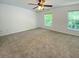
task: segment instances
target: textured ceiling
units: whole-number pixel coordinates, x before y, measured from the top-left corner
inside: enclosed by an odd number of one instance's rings
[[[37,3],[39,1],[37,0],[0,0],[0,3],[9,4],[9,5],[13,5],[25,8],[31,9],[35,6],[28,5],[28,3]],[[44,4],[52,4],[54,8],[55,7],[66,5],[77,4],[79,4],[79,0],[46,0],[46,3]]]

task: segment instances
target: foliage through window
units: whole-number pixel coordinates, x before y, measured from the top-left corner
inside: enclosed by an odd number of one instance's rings
[[[68,28],[71,29],[75,30],[79,30],[79,11],[70,11],[68,14]]]
[[[44,17],[44,25],[47,26],[52,26],[52,23],[53,19],[52,21],[53,17],[51,13],[47,13],[49,14],[45,14]]]

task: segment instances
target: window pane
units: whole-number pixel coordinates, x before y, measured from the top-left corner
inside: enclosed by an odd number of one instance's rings
[[[52,14],[48,14],[44,15],[44,25],[47,26],[52,26],[52,16],[53,18]]]
[[[73,29],[78,29],[79,31],[79,11],[70,11],[68,14],[68,28]]]

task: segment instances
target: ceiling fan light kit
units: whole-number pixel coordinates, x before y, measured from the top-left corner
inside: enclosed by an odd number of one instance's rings
[[[38,6],[38,10],[44,10],[44,7],[42,6]]]

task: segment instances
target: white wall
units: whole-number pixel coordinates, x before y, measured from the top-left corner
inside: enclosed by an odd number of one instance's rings
[[[1,36],[14,33],[23,31],[35,28],[37,27],[36,24],[36,17],[35,12],[34,12],[30,10],[18,7],[10,5],[4,4],[0,4],[0,36]]]
[[[39,25],[37,26],[49,29],[56,31],[65,33],[79,36],[79,31],[75,31],[69,30],[67,28],[67,15],[68,11],[73,10],[79,10],[79,4],[75,5],[62,7],[56,8],[55,8],[51,10],[54,15],[53,24],[50,28],[49,26],[49,28],[44,26],[44,21],[43,17],[45,12],[39,13],[38,18],[39,19],[38,22],[41,22],[37,24]],[[48,12],[47,10],[46,12]],[[41,20],[41,18],[42,18],[42,19]]]

